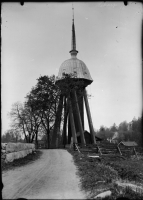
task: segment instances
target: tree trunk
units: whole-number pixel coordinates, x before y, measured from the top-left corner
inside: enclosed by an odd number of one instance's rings
[[[22,128],[25,138],[26,143],[28,143],[28,139],[26,134],[25,131],[24,125],[22,123]]]
[[[38,134],[36,133],[35,141],[36,149],[38,149]]]
[[[32,144],[35,137],[35,135],[38,135],[38,130],[37,132],[34,133],[36,134],[33,134],[31,141]]]
[[[29,134],[29,142],[30,144],[30,140],[31,134]]]
[[[50,149],[50,137],[49,128],[47,131],[47,137],[48,149]]]
[[[57,137],[59,133],[60,130],[61,118],[63,106],[63,95],[60,95],[59,103],[58,108],[56,115],[55,124],[54,123],[54,128],[52,136],[51,146],[52,148],[56,148],[57,144],[56,146]]]

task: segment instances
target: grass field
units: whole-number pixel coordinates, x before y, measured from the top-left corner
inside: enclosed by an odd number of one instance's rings
[[[143,199],[143,190],[139,190],[141,188],[143,189],[143,156],[138,159],[134,157],[134,158],[123,158],[119,156],[112,156],[108,155],[104,156],[100,156],[100,159],[94,158],[89,158],[87,154],[88,153],[82,152],[82,154],[81,154],[76,151],[71,150],[67,150],[73,155],[74,161],[78,169],[78,174],[80,177],[82,189],[86,191],[89,195],[87,197],[91,199],[100,193],[109,190],[113,193],[110,197],[103,198],[106,199],[116,199],[119,197],[125,197],[129,199]],[[133,188],[129,186],[124,187],[120,185],[116,184],[119,182],[120,183],[126,183],[126,185],[132,184],[139,187],[134,191],[130,188]],[[92,155],[91,152],[90,155]]]

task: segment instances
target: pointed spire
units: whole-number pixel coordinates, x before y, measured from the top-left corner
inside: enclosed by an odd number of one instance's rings
[[[78,52],[76,49],[76,39],[75,32],[74,19],[74,12],[73,3],[72,6],[73,13],[72,26],[72,35],[71,48],[71,52],[70,50],[71,56],[76,56]]]

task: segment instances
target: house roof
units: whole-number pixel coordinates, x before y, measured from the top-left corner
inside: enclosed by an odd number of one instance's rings
[[[102,141],[103,139],[96,136],[95,137],[96,141]]]
[[[129,146],[129,147],[133,146],[137,146],[137,143],[133,141],[129,141],[125,142],[126,141],[122,141],[117,145],[123,144],[125,146]]]
[[[103,139],[96,136],[95,137],[96,141],[100,141],[103,140]],[[77,137],[81,136],[80,135],[80,132],[77,132]],[[84,131],[84,133],[88,133],[90,136],[90,132],[86,131]]]

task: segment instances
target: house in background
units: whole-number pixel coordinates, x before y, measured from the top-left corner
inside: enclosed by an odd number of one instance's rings
[[[85,130],[84,132],[84,136],[85,138],[86,144],[92,144],[92,140],[90,132],[89,132]],[[80,143],[81,143],[80,133],[78,131],[77,136],[77,142]],[[98,138],[100,137],[95,136],[96,142],[99,142],[103,140],[104,139]]]
[[[124,142],[126,141],[122,141],[117,145],[120,153],[120,155],[128,155],[135,154],[137,157],[137,153],[135,147],[139,146],[138,145],[135,141],[128,141]]]
[[[119,132],[115,131],[117,132],[114,132],[114,134],[110,141],[111,142],[115,144],[118,143],[119,136]]]

